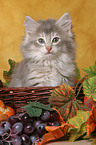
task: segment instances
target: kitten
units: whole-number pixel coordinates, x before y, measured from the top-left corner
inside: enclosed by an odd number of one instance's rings
[[[21,46],[24,59],[22,62],[20,62],[14,70],[12,76],[12,78],[9,84],[9,87],[28,87],[37,86],[35,87],[42,86],[58,86],[62,84],[67,84],[71,86],[75,85],[74,84],[75,68],[75,47],[74,36],[71,29],[71,19],[69,15],[69,13],[65,13],[59,20],[49,19],[45,20],[47,21],[41,20],[37,22],[28,16],[26,16],[25,20],[25,24],[26,32],[25,37]]]

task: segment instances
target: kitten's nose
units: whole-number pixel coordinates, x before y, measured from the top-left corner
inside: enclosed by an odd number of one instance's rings
[[[49,53],[51,51],[52,47],[51,46],[47,46],[46,48],[48,51]]]

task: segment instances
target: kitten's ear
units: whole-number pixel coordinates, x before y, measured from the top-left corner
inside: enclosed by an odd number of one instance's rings
[[[25,18],[25,25],[26,31],[28,34],[33,33],[34,33],[35,30],[39,27],[39,23],[32,19],[31,17],[27,16]]]
[[[69,13],[65,13],[56,23],[61,27],[67,32],[69,32],[71,29],[71,19]]]

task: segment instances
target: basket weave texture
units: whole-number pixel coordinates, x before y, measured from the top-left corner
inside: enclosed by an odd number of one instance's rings
[[[11,107],[17,112],[21,111],[19,112],[22,112],[23,111],[21,107],[26,105],[29,101],[38,101],[45,104],[48,104],[48,99],[52,91],[55,87],[24,87],[20,88],[0,88],[0,98],[5,104],[6,105]]]
[[[48,104],[48,98],[50,97],[53,90],[54,89],[57,87],[26,87],[10,88],[6,88],[4,87],[2,82],[0,80],[0,98],[5,104],[6,105],[11,107],[17,112],[15,113],[22,112],[25,110],[22,108],[20,108],[26,105],[31,101],[38,101],[44,104]],[[79,94],[78,99],[83,100],[84,98],[83,90],[81,89],[80,93]],[[76,93],[77,92],[79,88],[77,87]]]

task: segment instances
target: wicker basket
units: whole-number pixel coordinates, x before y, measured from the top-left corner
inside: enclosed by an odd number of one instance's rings
[[[34,100],[32,101],[37,101],[41,102],[45,104],[48,104],[48,99],[51,93],[54,88],[55,87],[23,87],[21,88],[0,88],[0,98],[3,102],[4,100],[5,105],[8,105],[16,110],[16,112],[20,112],[19,111],[21,112],[20,106],[21,107],[27,104],[28,102]]]
[[[11,107],[17,112],[15,113],[22,112],[25,110],[20,107],[27,105],[26,104],[30,101],[38,101],[45,104],[48,104],[48,98],[50,97],[51,93],[55,87],[30,87],[14,88],[5,88],[2,83],[1,81],[0,86],[0,98],[5,104],[6,105]],[[83,91],[81,90],[78,97],[79,98],[82,100],[83,97],[84,99]],[[78,92],[78,87],[77,90]]]

